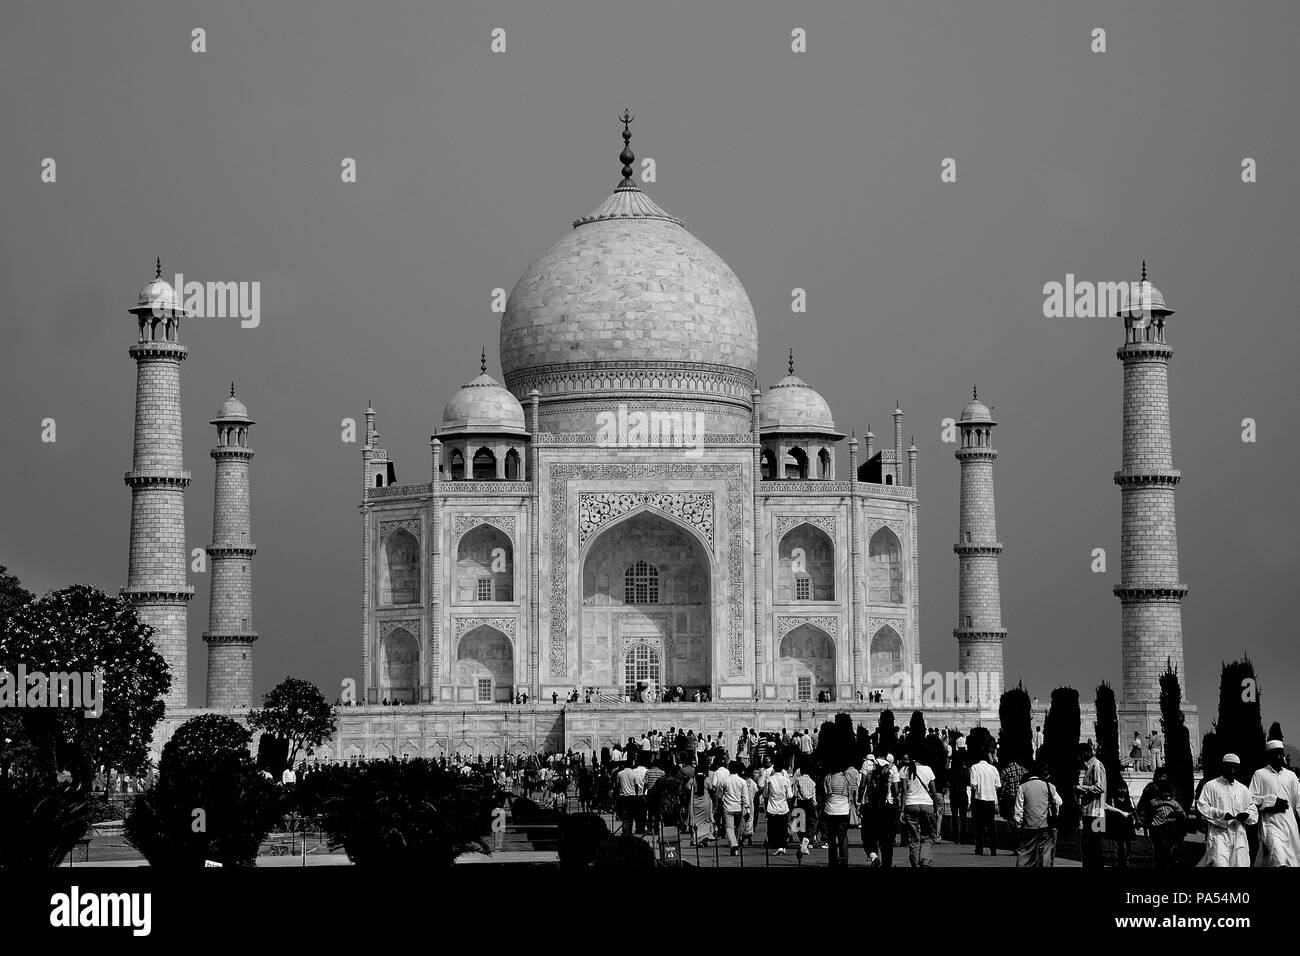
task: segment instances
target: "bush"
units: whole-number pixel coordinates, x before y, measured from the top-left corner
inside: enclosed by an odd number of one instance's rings
[[[558,856],[562,867],[587,867],[595,860],[602,843],[610,838],[608,827],[603,818],[596,813],[580,813],[564,817],[559,824],[559,837]]]
[[[333,844],[342,846],[352,863],[408,867],[450,866],[459,854],[470,851],[491,852],[483,837],[490,831],[492,811],[497,804],[497,788],[484,778],[463,778],[426,759],[374,761],[344,768],[321,797],[321,821]]]
[[[593,866],[598,869],[653,869],[655,865],[655,854],[650,845],[638,837],[627,835],[609,837],[598,846]]]
[[[261,843],[280,815],[280,796],[275,786],[257,771],[247,745],[252,734],[234,720],[217,714],[206,714],[183,723],[163,750],[156,785],[137,799],[126,821],[126,839],[156,867],[202,867],[207,859],[229,866],[254,866]]]
[[[89,824],[88,800],[71,784],[42,784],[30,779],[0,778],[0,820],[6,821],[4,837],[0,841],[0,869],[17,869],[48,868],[56,866],[84,834]]]
[[[1001,695],[999,706],[999,758],[1004,764],[1012,762],[1026,768],[1033,766],[1032,706],[1030,696],[1021,683]]]

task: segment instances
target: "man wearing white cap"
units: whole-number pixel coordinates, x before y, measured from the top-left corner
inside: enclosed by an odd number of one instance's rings
[[[1266,745],[1267,765],[1256,771],[1251,780],[1250,791],[1258,810],[1260,821],[1258,849],[1255,866],[1300,866],[1300,827],[1297,823],[1297,811],[1300,807],[1300,780],[1294,772],[1284,766],[1285,749],[1282,740],[1269,740]]]
[[[1196,808],[1208,825],[1205,853],[1198,867],[1250,867],[1248,839],[1245,826],[1256,824],[1258,817],[1256,806],[1249,790],[1235,779],[1240,767],[1240,758],[1235,754],[1229,753],[1222,756],[1222,773],[1220,777],[1206,782],[1196,802]]]

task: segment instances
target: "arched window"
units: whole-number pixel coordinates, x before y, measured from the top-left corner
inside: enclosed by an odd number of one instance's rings
[[[375,487],[383,487],[383,478],[382,474],[377,473],[375,476]]]
[[[505,476],[507,480],[519,480],[521,476],[520,473],[520,457],[517,451],[512,448],[507,452],[505,462]]]
[[[474,453],[472,465],[472,472],[474,480],[491,480],[496,478],[496,455],[484,446]]]
[[[451,453],[449,461],[449,468],[451,479],[455,481],[464,479],[465,475],[465,461],[463,453],[458,449],[454,449]]]
[[[776,571],[776,599],[779,604],[794,601],[834,601],[835,563],[835,548],[831,537],[823,530],[809,523],[801,523],[785,534],[778,544]]]
[[[637,561],[626,569],[624,577],[624,604],[659,604],[659,572],[654,566],[644,561]]]
[[[829,479],[831,476],[831,459],[829,451],[824,447],[818,452],[819,479]]]
[[[626,655],[624,671],[625,681],[625,693],[629,696],[635,695],[640,684],[648,684],[652,693],[656,692],[660,682],[660,656],[650,647],[642,642],[633,646]]]
[[[380,604],[410,604],[419,602],[421,585],[420,550],[418,540],[406,529],[397,529],[386,536],[383,546],[383,558],[380,570]]]
[[[513,565],[513,545],[508,535],[493,525],[485,523],[473,528],[460,539],[457,550],[456,578],[457,582],[457,600],[462,602],[479,601],[513,601],[514,570]]]
[[[806,479],[808,475],[808,458],[803,449],[796,447],[788,451],[785,460],[783,477],[787,479]]]
[[[884,477],[884,484],[889,485],[893,485],[893,478],[892,474],[887,473]]]
[[[774,452],[769,448],[763,450],[761,458],[761,480],[772,480],[778,477],[776,465],[776,458]]]
[[[870,682],[872,687],[888,687],[892,685],[896,675],[903,670],[903,644],[898,634],[891,626],[884,626],[872,637],[870,645]]]
[[[901,544],[892,530],[883,526],[870,538],[868,565],[868,601],[875,603],[903,603],[903,565]]]

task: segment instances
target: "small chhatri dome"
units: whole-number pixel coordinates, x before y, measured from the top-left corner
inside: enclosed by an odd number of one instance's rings
[[[526,434],[525,417],[522,405],[509,391],[486,372],[485,350],[481,356],[481,373],[463,386],[444,409],[442,433],[504,432]]]
[[[1143,259],[1140,280],[1123,287],[1125,302],[1117,316],[1124,318],[1151,314],[1163,317],[1173,314],[1174,310],[1168,308],[1162,293],[1147,279],[1147,266]]]
[[[978,391],[976,386],[973,390],[972,400],[965,405],[960,415],[959,421],[964,423],[997,424],[992,420],[990,409],[978,400]]]
[[[159,312],[182,312],[180,299],[172,286],[161,277],[161,264],[159,256],[156,260],[156,270],[155,277],[145,284],[139,293],[136,309],[146,308]]]
[[[230,395],[223,403],[218,412],[217,416],[209,423],[216,424],[231,422],[253,423],[244,404],[235,397],[235,389],[233,381],[230,387]]]
[[[842,434],[837,432],[828,404],[822,396],[806,382],[793,374],[793,352],[791,349],[788,367],[789,374],[769,388],[760,407],[760,432],[818,433],[843,438]]]

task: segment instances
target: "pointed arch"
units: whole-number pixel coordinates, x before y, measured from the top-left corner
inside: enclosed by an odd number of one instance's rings
[[[495,453],[484,445],[474,452],[472,463],[472,478],[477,481],[492,480],[497,477],[497,459]]]
[[[404,528],[398,528],[386,535],[383,541],[379,573],[379,591],[380,603],[393,605],[421,603],[421,552],[418,540],[412,533]]]
[[[784,689],[784,696],[796,701],[815,700],[819,692],[824,691],[833,699],[836,685],[836,650],[833,638],[818,626],[806,622],[789,631],[780,641],[776,666],[777,683]]]
[[[872,603],[902,603],[904,599],[903,593],[904,573],[902,550],[901,544],[897,536],[890,528],[882,526],[870,539],[868,554],[868,601]]]
[[[830,536],[824,530],[804,521],[789,530],[779,541],[775,572],[778,603],[806,601],[833,601],[835,597],[835,546]]]
[[[897,631],[890,625],[882,625],[871,638],[869,650],[869,669],[870,685],[874,688],[883,689],[893,687],[895,675],[905,670],[904,665],[903,641]]]

